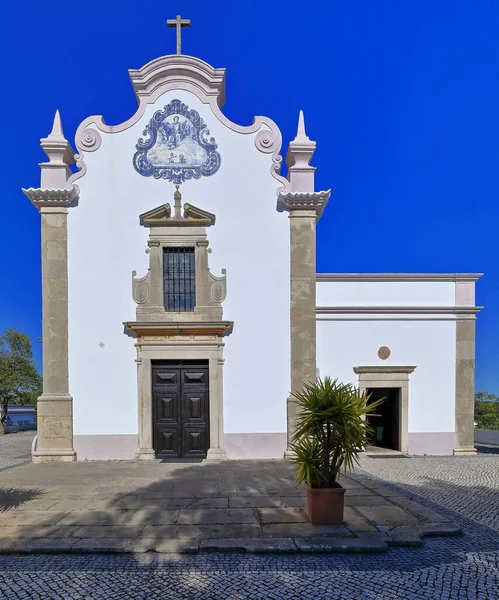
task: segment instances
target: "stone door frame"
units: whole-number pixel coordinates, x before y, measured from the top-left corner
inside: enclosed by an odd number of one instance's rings
[[[400,404],[399,415],[399,440],[400,452],[408,454],[408,420],[409,398],[409,375],[415,370],[416,366],[387,366],[358,366],[353,369],[358,376],[358,385],[361,392],[365,392],[369,388],[400,388],[399,400]]]
[[[138,414],[139,451],[135,454],[137,460],[156,460],[156,455],[153,446],[153,404],[152,381],[152,361],[202,360],[208,361],[209,377],[209,448],[207,454],[207,459],[223,459],[227,458],[223,443],[223,349],[224,345],[221,336],[212,335],[200,336],[169,336],[139,335],[136,345],[137,351]],[[170,337],[177,338],[171,341]]]

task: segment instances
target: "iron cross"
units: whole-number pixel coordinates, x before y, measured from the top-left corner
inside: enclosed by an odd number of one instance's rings
[[[167,20],[167,27],[176,27],[176,51],[177,55],[181,54],[181,29],[184,27],[190,27],[191,21],[188,19],[182,19],[180,15],[176,15],[176,19],[171,19]]]

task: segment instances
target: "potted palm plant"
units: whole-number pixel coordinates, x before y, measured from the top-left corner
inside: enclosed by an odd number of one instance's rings
[[[297,482],[306,484],[307,502],[307,514],[311,523],[343,523],[345,489],[340,486],[338,479],[341,471],[353,468],[366,445],[368,436],[373,432],[366,417],[374,415],[373,411],[385,398],[369,403],[369,395],[361,392],[352,384],[344,384],[325,376],[324,380],[319,379],[314,383],[305,384],[303,390],[292,395],[300,409],[295,425],[295,432],[292,440],[290,457],[294,465]]]

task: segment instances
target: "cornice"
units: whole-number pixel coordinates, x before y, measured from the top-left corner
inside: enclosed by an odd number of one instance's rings
[[[79,198],[79,187],[74,185],[69,188],[53,189],[34,188],[22,189],[22,191],[39,210],[45,207],[70,207],[77,206]]]
[[[323,211],[327,204],[331,193],[331,189],[326,191],[314,192],[295,192],[285,191],[280,193],[278,197],[278,210],[284,211],[303,210],[314,210],[316,213],[318,218],[322,215]]]
[[[446,314],[453,315],[466,314],[464,315],[476,314],[484,308],[483,306],[452,306],[448,307],[444,306],[427,306],[423,307],[419,306],[412,307],[408,306],[343,306],[325,307],[319,306],[315,309],[317,314],[424,314],[422,315],[435,314],[441,315]]]
[[[400,282],[421,281],[446,282],[469,281],[476,281],[484,274],[480,273],[318,273],[316,278],[317,282]]]
[[[232,333],[234,322],[230,321],[196,322],[140,322],[123,322],[125,328],[133,332],[138,336],[193,335],[207,335],[226,336]]]
[[[409,374],[413,372],[416,368],[416,366],[393,366],[385,365],[383,366],[361,366],[353,367],[354,372],[357,374],[368,374],[381,373],[385,374],[389,373],[398,374]]]

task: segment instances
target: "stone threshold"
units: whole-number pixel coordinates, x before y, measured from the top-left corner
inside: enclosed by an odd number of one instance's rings
[[[436,536],[454,536],[463,534],[461,528],[452,523],[426,523],[416,526],[401,526],[377,532],[360,533],[354,537],[298,537],[280,538],[274,537],[240,538],[175,539],[161,542],[150,540],[102,539],[79,539],[75,538],[53,539],[21,539],[5,541],[0,546],[0,554],[61,554],[108,553],[140,553],[195,554],[204,552],[265,553],[379,553],[388,551],[390,547],[423,546],[425,537]]]

